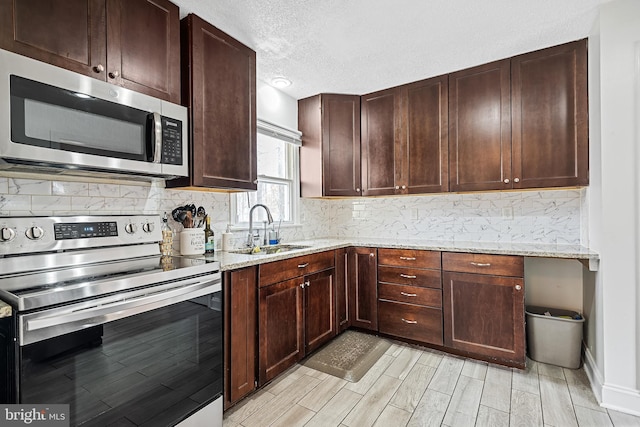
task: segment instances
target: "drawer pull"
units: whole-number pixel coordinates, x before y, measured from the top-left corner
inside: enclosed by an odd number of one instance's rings
[[[418,277],[416,275],[412,275],[400,274],[401,277],[409,279],[414,279]]]
[[[414,261],[417,259],[414,257],[410,257],[400,256],[400,260],[410,261]]]
[[[298,268],[305,268],[309,265],[308,261],[307,263],[301,264],[298,265]]]
[[[401,295],[408,297],[415,297],[418,295],[414,293],[399,292],[401,293]]]
[[[401,319],[404,323],[411,324],[417,324],[417,321],[413,320],[407,320],[403,318]]]
[[[470,262],[471,265],[478,267],[490,267],[491,265],[491,263],[484,263]]]

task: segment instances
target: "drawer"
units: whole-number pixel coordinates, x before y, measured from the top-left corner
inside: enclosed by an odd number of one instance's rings
[[[403,266],[417,268],[422,268],[441,269],[441,253],[436,251],[431,251],[404,249],[378,249],[378,265]]]
[[[334,267],[334,251],[328,251],[317,253],[259,265],[259,286],[262,287],[275,283]]]
[[[442,311],[438,309],[414,305],[395,302],[379,301],[378,306],[378,320],[379,332],[390,335],[427,343],[439,345],[443,345],[443,322]]]
[[[378,269],[378,281],[381,282],[410,285],[415,286],[427,287],[440,289],[442,287],[441,280],[441,270],[436,270],[418,269],[403,267],[379,266]]]
[[[442,308],[442,291],[439,289],[426,288],[403,285],[390,284],[384,283],[378,283],[378,298],[381,299],[433,307],[438,308]]]
[[[442,269],[446,271],[472,273],[502,276],[523,277],[524,271],[524,259],[520,256],[494,255],[444,252],[442,255]]]

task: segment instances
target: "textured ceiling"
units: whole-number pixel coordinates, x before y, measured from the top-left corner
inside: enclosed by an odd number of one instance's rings
[[[596,20],[599,5],[606,0],[312,0],[173,0],[181,9],[181,14],[195,13],[256,51],[258,78],[266,82],[277,76],[286,76],[294,83],[283,92],[297,99],[323,92],[362,94],[434,76],[526,52],[586,37]]]

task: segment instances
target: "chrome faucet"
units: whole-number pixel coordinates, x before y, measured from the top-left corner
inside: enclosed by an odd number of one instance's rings
[[[260,207],[264,208],[267,214],[267,220],[269,224],[273,224],[273,218],[268,207],[263,204],[256,204],[250,209],[249,218],[249,232],[247,242],[247,246],[252,248],[255,246],[254,241],[255,237],[253,233],[253,213],[256,208]],[[259,232],[258,237],[259,239]]]

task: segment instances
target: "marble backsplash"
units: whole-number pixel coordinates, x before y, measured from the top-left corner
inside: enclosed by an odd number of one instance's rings
[[[557,189],[559,190],[517,191],[367,198],[323,199],[300,199],[300,226],[283,228],[282,233],[283,240],[290,241],[325,237],[358,238],[421,239],[452,241],[527,242],[558,244],[587,244],[587,207],[585,189]],[[15,216],[82,214],[161,214],[188,203],[204,206],[212,217],[212,224],[218,240],[229,221],[230,195],[226,193],[189,191],[163,188],[162,183],[104,183],[53,181],[41,179],[0,177],[0,216]],[[241,241],[246,232],[238,230],[236,241]],[[179,232],[181,226],[173,224]]]
[[[510,242],[527,242],[558,244],[586,244],[586,216],[585,189],[560,189],[533,191],[512,191],[372,198],[332,199],[326,200],[308,199],[302,201],[303,233],[314,237],[328,235],[341,238],[349,237],[403,239],[423,239],[449,241]]]

